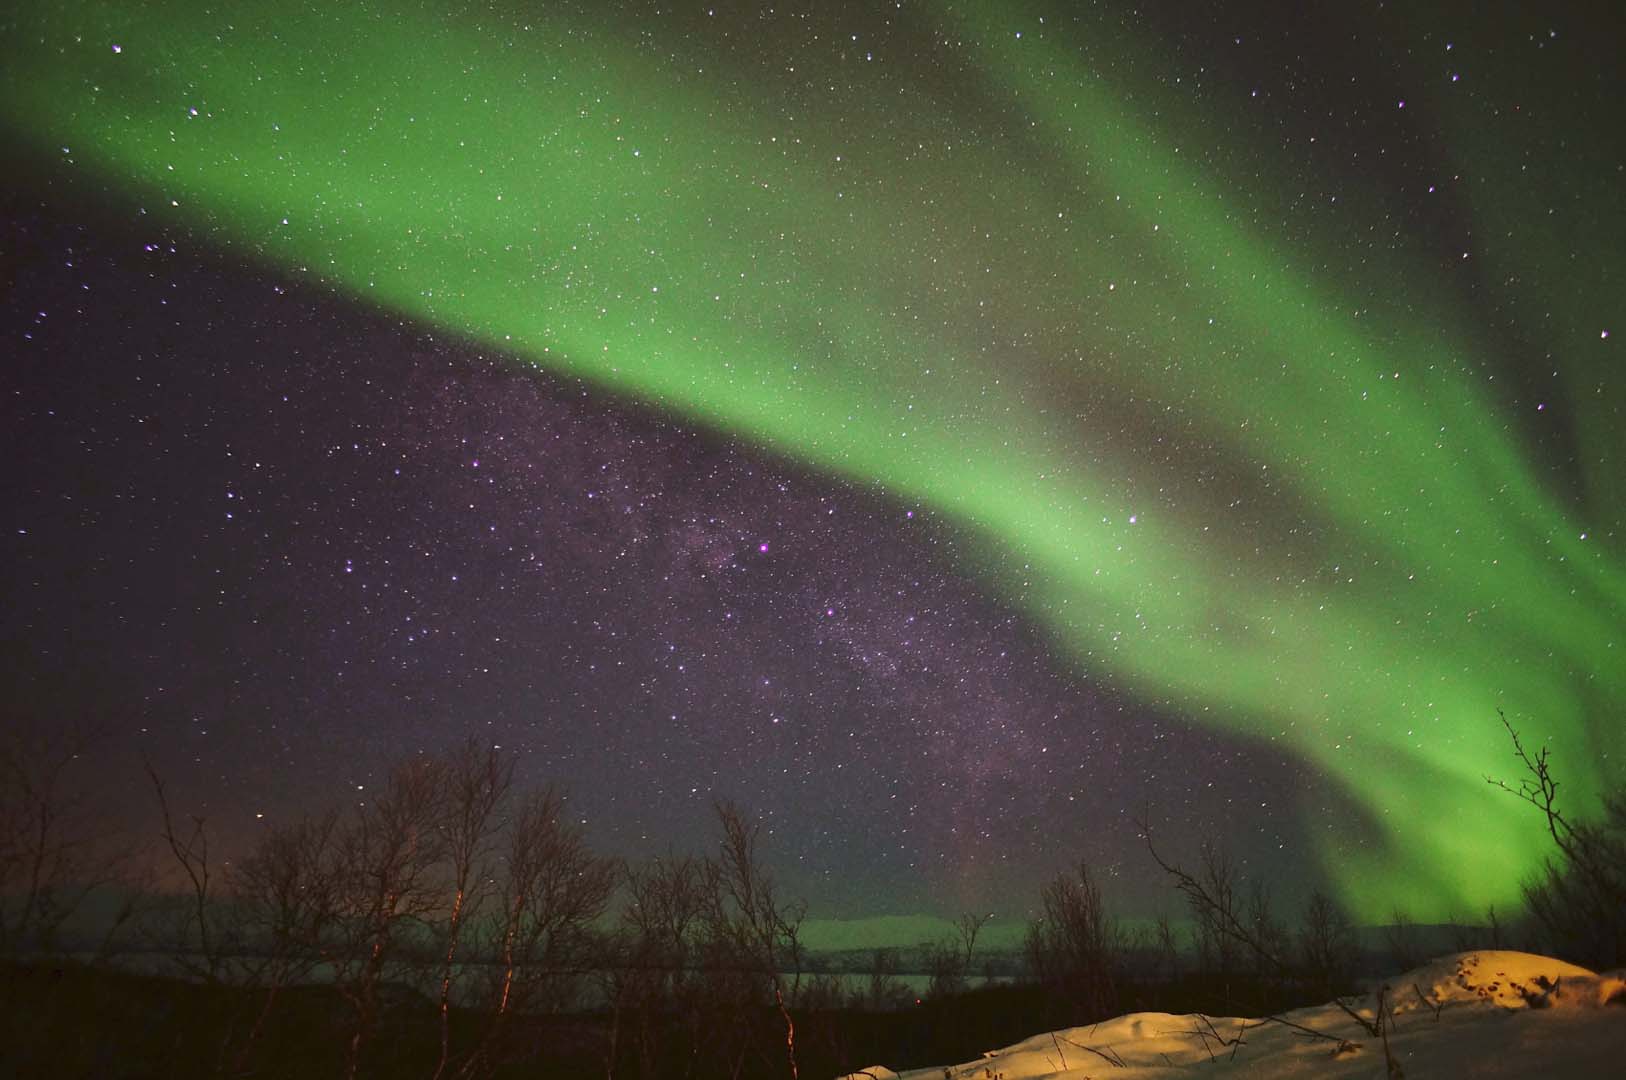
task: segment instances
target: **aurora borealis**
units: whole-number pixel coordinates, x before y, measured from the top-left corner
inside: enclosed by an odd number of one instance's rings
[[[497,4],[472,12],[274,2],[235,10],[188,4],[28,4],[4,18],[4,124],[29,164],[19,220],[92,220],[99,250],[175,257],[105,272],[125,290],[224,275],[202,329],[261,318],[252,281],[297,293],[313,327],[247,335],[294,372],[346,337],[379,346],[400,326],[433,337],[435,360],[357,362],[382,389],[356,439],[447,456],[422,485],[376,505],[430,523],[466,501],[485,529],[557,568],[545,582],[493,573],[477,597],[410,585],[442,624],[470,620],[455,654],[486,670],[485,690],[381,648],[370,686],[304,722],[376,757],[458,733],[496,709],[505,741],[564,741],[587,788],[618,786],[627,762],[594,773],[590,745],[687,707],[710,715],[690,755],[728,763],[787,834],[825,837],[797,857],[810,874],[864,880],[868,906],[898,874],[989,854],[959,829],[1017,848],[1073,812],[1068,828],[1118,835],[1109,862],[1136,858],[1124,814],[1183,803],[1215,777],[1270,796],[1216,827],[1253,834],[1274,816],[1295,823],[1277,855],[1299,880],[1325,875],[1357,911],[1373,919],[1400,903],[1427,918],[1509,904],[1547,849],[1538,820],[1484,780],[1512,769],[1496,712],[1547,741],[1575,806],[1620,780],[1626,671],[1621,253],[1626,250],[1620,81],[1592,29],[1550,11],[1461,20],[1364,7],[1318,17],[1016,4],[898,4],[868,10]],[[8,313],[8,344],[32,358],[7,390],[18,420],[12,484],[35,513],[86,477],[45,454],[49,398],[28,372],[163,362],[171,386],[252,385],[185,410],[271,447],[306,424],[256,419],[274,379],[148,314],[87,331],[83,342],[139,340],[127,356],[87,357],[31,316],[84,303],[59,273],[28,270]],[[679,652],[728,656],[711,684],[684,685],[659,654],[631,660],[624,681],[668,685],[634,707],[552,700],[546,716],[518,705],[537,684],[580,681],[593,662],[558,644],[592,620],[592,575],[625,575],[622,616]],[[346,528],[374,558],[300,549],[314,506],[384,499],[369,467],[302,491],[293,463],[258,496],[283,519],[252,541],[208,533],[206,549],[256,545],[290,596],[309,587],[301,568],[404,561],[421,544],[368,509]],[[329,601],[197,618],[289,683],[313,680],[333,638],[275,631],[346,620],[337,592]],[[105,614],[61,615],[101,589],[57,567],[71,600],[7,603],[20,698],[43,700],[29,650],[42,623],[69,617],[76,637],[164,634],[176,621],[155,598]],[[846,867],[837,853],[884,802],[828,805],[855,772],[925,771],[904,800],[932,819],[888,866]],[[628,510],[560,532],[562,491],[588,488],[599,450]],[[142,728],[180,731],[219,704],[219,689],[164,706],[113,679],[107,694],[144,700]],[[979,870],[970,894],[1027,897],[1045,858]],[[577,611],[576,625],[497,637],[508,605]],[[665,536],[658,567],[595,563],[630,530]],[[51,561],[37,524],[13,539],[17,586]],[[791,747],[757,746],[756,707],[806,726]],[[791,707],[752,699],[732,675],[770,668]],[[1186,728],[1183,753],[1124,749],[1150,726]],[[185,486],[175,458],[154,454],[131,488]],[[693,614],[765,619],[732,646]],[[259,751],[189,755],[213,783]],[[139,670],[171,685],[191,666],[179,648]],[[264,725],[220,716],[226,739],[268,740]],[[413,696],[430,706],[401,734],[386,717]],[[310,421],[329,460],[346,423]],[[686,565],[701,599],[671,586],[677,551]],[[120,392],[73,391],[125,417]],[[420,423],[398,414],[417,394],[437,403]],[[153,551],[114,576],[154,574]],[[877,599],[901,580],[915,592],[895,605]]]

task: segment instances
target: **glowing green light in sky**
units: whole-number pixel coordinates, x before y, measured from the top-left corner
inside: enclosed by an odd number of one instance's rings
[[[1551,738],[1577,805],[1618,775],[1626,584],[1615,528],[1620,432],[1610,379],[1593,285],[1544,277],[1553,349],[1576,387],[1583,496],[1562,495],[1527,447],[1479,358],[1489,337],[1455,288],[1402,238],[1349,240],[1392,213],[1384,192],[1352,195],[1320,219],[1294,207],[1295,166],[1244,135],[1215,142],[1212,115],[1110,76],[1032,17],[941,11],[941,27],[986,86],[986,116],[970,121],[906,74],[876,66],[841,71],[815,101],[790,82],[741,90],[721,46],[698,41],[654,49],[601,24],[552,17],[467,19],[256,3],[203,14],[187,5],[47,4],[17,16],[5,39],[4,120],[39,153],[59,154],[149,213],[286,272],[319,276],[360,299],[434,324],[950,513],[987,541],[977,570],[1048,627],[1084,668],[1215,725],[1281,743],[1349,787],[1372,821],[1329,836],[1324,857],[1351,900],[1370,916],[1409,901],[1425,916],[1507,902],[1546,848],[1525,807],[1486,788],[1484,775],[1509,773],[1496,708]],[[1507,221],[1529,193],[1498,182],[1495,139],[1472,108],[1440,101],[1487,218]],[[1537,242],[1487,247],[1486,258],[1550,271],[1567,253]],[[1101,30],[1100,50],[1138,48]]]

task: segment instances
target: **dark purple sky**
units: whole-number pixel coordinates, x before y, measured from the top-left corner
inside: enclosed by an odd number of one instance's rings
[[[1263,851],[1298,827],[1261,804],[1284,802],[1298,781],[1280,757],[1206,731],[1068,671],[1022,621],[967,580],[968,542],[935,516],[625,404],[188,247],[93,224],[70,203],[18,197],[6,222],[16,281],[4,313],[15,360],[5,368],[8,598],[3,625],[9,712],[24,726],[88,722],[108,731],[97,779],[136,814],[147,813],[138,754],[149,754],[188,812],[202,813],[232,851],[266,822],[353,797],[395,757],[444,748],[470,734],[517,752],[525,783],[561,782],[602,850],[632,856],[705,846],[712,797],[733,797],[766,816],[784,879],[826,915],[987,907],[1015,915],[1033,903],[1038,880],[1080,855],[1104,861],[1134,895],[1158,891],[1127,819],[1147,804],[1180,823],[1251,815]]]

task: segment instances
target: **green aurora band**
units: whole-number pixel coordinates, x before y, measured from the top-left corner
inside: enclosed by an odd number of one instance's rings
[[[679,50],[584,16],[460,17],[267,3],[206,12],[192,5],[33,3],[6,19],[3,107],[11,137],[157,222],[292,276],[313,276],[362,301],[697,422],[953,518],[981,542],[966,566],[1042,625],[1083,672],[1247,738],[1272,741],[1333,778],[1369,815],[1326,830],[1321,858],[1355,910],[1370,919],[1401,903],[1424,919],[1508,902],[1548,849],[1537,816],[1484,781],[1513,769],[1496,710],[1551,746],[1571,810],[1588,810],[1620,773],[1626,573],[1618,532],[1622,386],[1603,315],[1620,290],[1605,267],[1576,266],[1571,231],[1621,252],[1621,217],[1514,224],[1553,201],[1509,155],[1496,101],[1440,92],[1411,106],[1445,132],[1473,219],[1500,223],[1473,256],[1527,282],[1502,305],[1563,373],[1581,464],[1563,480],[1538,461],[1512,414],[1535,409],[1474,358],[1503,350],[1438,259],[1401,236],[1394,192],[1321,174],[1312,150],[1288,150],[1136,68],[1148,47],[1105,24],[1061,38],[1037,16],[994,5],[938,11],[934,62],[970,72],[975,90],[897,73],[844,40],[826,50],[858,70],[838,81],[749,69],[751,45],[695,35]],[[1605,202],[1610,180],[1573,155],[1568,167]],[[1522,137],[1573,147],[1551,123]]]

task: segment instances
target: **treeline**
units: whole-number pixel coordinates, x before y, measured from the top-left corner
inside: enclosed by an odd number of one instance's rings
[[[1165,857],[1154,842],[1149,822],[1140,821],[1148,855],[1168,877],[1189,912],[1191,930],[1183,938],[1164,916],[1150,929],[1127,935],[1109,915],[1088,864],[1054,879],[1042,892],[1043,915],[1031,926],[1026,945],[1030,972],[1047,989],[1052,1018],[1074,1023],[1138,1008],[1264,1015],[1290,1005],[1323,1002],[1353,989],[1358,949],[1350,917],[1330,896],[1314,891],[1291,922],[1276,902],[1267,879],[1245,877],[1220,845],[1202,842],[1197,864],[1185,867]],[[1590,820],[1572,820],[1561,811],[1547,747],[1531,753],[1504,715],[1502,723],[1524,775],[1513,782],[1487,776],[1487,782],[1537,809],[1554,845],[1540,872],[1520,885],[1525,909],[1510,921],[1489,908],[1478,926],[1450,924],[1450,949],[1515,948],[1542,952],[1601,971],[1626,966],[1626,792],[1618,789],[1604,796],[1600,814]],[[1396,906],[1384,934],[1392,968],[1400,973],[1427,960],[1429,943],[1402,906]],[[1142,994],[1148,983],[1157,990],[1156,1004]]]
[[[925,948],[926,990],[910,990],[891,950],[876,951],[866,979],[819,974],[800,941],[805,905],[782,894],[763,866],[760,827],[736,803],[716,802],[712,850],[627,864],[591,852],[556,790],[517,791],[511,758],[469,742],[444,755],[405,760],[362,803],[267,827],[243,859],[221,863],[205,819],[177,815],[161,776],[147,768],[165,859],[186,890],[155,905],[129,872],[128,851],[110,848],[69,772],[83,749],[70,742],[8,740],[0,747],[0,961],[7,969],[0,1011],[0,1071],[9,1075],[340,1076],[668,1078],[832,1076],[866,1063],[959,1060],[1039,1031],[1146,1009],[1259,1016],[1354,990],[1358,947],[1348,914],[1320,892],[1292,912],[1278,905],[1266,881],[1246,877],[1221,847],[1205,842],[1189,867],[1165,857],[1144,822],[1148,854],[1166,873],[1187,910],[1184,927],[1165,916],[1132,932],[1112,916],[1092,868],[1082,863],[1045,885],[1026,938],[1022,976],[995,983],[977,945],[985,917],[962,915],[951,938]],[[1459,947],[1506,946],[1520,932],[1535,946],[1598,968],[1626,964],[1626,800],[1611,799],[1601,823],[1572,823],[1558,811],[1545,752],[1530,756],[1513,736],[1528,778],[1508,790],[1541,810],[1557,843],[1546,873],[1525,886],[1530,919],[1516,932],[1495,918]],[[117,884],[123,899],[92,940],[65,932],[86,899]],[[1416,927],[1397,912],[1389,943],[1401,969],[1423,960]],[[142,973],[112,957],[136,945],[162,957],[167,970]]]
[[[516,792],[513,759],[470,742],[443,756],[413,758],[397,765],[363,803],[268,827],[244,857],[223,867],[211,849],[208,822],[176,814],[161,777],[148,766],[164,848],[186,890],[158,907],[118,914],[123,940],[159,949],[201,994],[185,994],[188,1016],[164,1072],[251,1076],[286,1065],[291,1034],[306,1064],[313,1055],[340,1076],[398,1075],[401,1039],[415,1046],[414,1075],[479,1078],[562,1057],[580,1058],[583,1032],[532,1021],[590,1010],[604,1074],[639,1077],[779,1075],[797,1069],[795,1019],[803,952],[797,938],[804,907],[782,899],[758,855],[760,828],[733,802],[715,804],[718,843],[713,853],[622,864],[591,852],[555,789]],[[22,780],[0,867],[6,871],[0,941],[13,972],[62,958],[62,927],[93,883],[109,883],[117,873],[68,832],[62,781],[70,754],[29,760],[10,752],[8,770]],[[73,1002],[71,1021],[91,1028],[120,1018],[89,1016]],[[285,1012],[318,1030],[289,1032]],[[9,1048],[32,1041],[30,1031],[18,1031]],[[549,1046],[548,1032],[570,1045]]]

